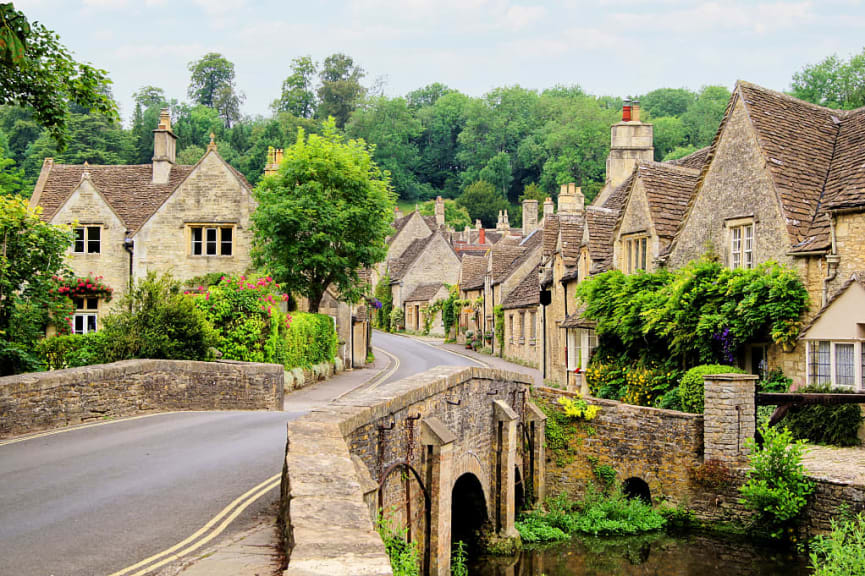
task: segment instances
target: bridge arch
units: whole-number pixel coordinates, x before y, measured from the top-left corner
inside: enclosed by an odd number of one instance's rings
[[[629,498],[638,498],[648,504],[652,503],[651,491],[647,482],[641,478],[637,477],[628,477],[622,484],[622,490],[625,496]]]
[[[483,465],[480,457],[472,451],[466,451],[459,456],[453,467],[452,477],[455,481],[451,488],[455,485],[456,480],[465,475],[470,474],[474,476],[479,480],[487,507],[487,518],[492,520],[492,511],[489,506],[491,499],[491,485],[488,474]]]
[[[477,476],[470,471],[459,476],[454,483],[451,495],[451,544],[462,541],[471,548],[477,544],[478,531],[489,521],[489,514],[487,502],[481,483]]]

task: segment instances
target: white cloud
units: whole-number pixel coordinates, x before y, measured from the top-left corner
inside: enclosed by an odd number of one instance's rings
[[[89,8],[112,9],[118,9],[125,8],[128,4],[128,0],[83,0],[83,5]]]
[[[532,5],[534,6],[514,5],[508,8],[504,16],[504,20],[508,28],[515,31],[521,30],[528,27],[541,20],[547,15],[547,10],[542,6]]]

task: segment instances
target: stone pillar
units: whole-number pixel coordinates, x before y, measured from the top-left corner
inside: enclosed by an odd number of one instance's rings
[[[544,200],[543,209],[543,215],[545,219],[549,216],[553,215],[555,211],[555,206],[552,198],[548,197]]]
[[[428,536],[424,545],[424,562],[428,562],[429,569],[427,573],[431,576],[450,576],[451,544],[452,491],[453,477],[453,443],[456,437],[441,421],[434,417],[423,419],[421,426],[421,442],[425,450],[426,466],[424,482],[430,498],[430,509],[428,517]]]
[[[445,208],[444,201],[441,196],[438,196],[435,201],[435,218],[437,226],[442,227],[445,223]]]
[[[718,374],[704,376],[704,460],[717,460],[731,466],[738,466],[746,463],[748,451],[745,445],[746,440],[755,436],[755,383],[759,376],[744,374]]]
[[[538,228],[538,201],[535,199],[524,199],[522,205],[522,232],[524,237],[528,236]]]
[[[533,403],[528,402],[525,416],[525,421],[532,444],[533,449],[529,457],[529,465],[527,469],[531,475],[532,504],[541,503],[545,500],[545,422],[547,418],[546,414]]]
[[[496,467],[494,472],[496,480],[495,507],[496,529],[500,537],[509,538],[518,536],[514,525],[515,517],[515,476],[518,415],[514,411],[508,404],[497,399],[494,403],[494,419],[496,426],[496,436],[495,440],[496,452]]]

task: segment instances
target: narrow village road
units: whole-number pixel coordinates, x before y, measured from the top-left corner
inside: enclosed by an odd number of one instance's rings
[[[108,576],[174,546],[199,530],[244,493],[281,473],[285,439],[285,424],[357,386],[364,371],[355,371],[286,396],[285,412],[196,412],[161,414],[113,422],[7,444],[0,443],[0,576]],[[399,360],[369,386],[406,377],[439,365],[475,365],[471,360],[408,338],[376,332],[373,343]],[[279,490],[273,487],[243,510],[220,537],[274,513]],[[122,572],[124,576],[150,573],[144,566]]]

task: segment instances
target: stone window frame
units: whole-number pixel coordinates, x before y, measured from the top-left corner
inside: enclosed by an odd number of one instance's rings
[[[583,327],[567,328],[567,335],[568,353],[566,361],[567,366],[567,370],[572,372],[576,370],[584,372],[588,367],[597,345],[597,334],[594,328]]]
[[[75,306],[75,311],[73,314],[73,321],[72,332],[75,334],[83,334],[98,331],[99,298],[93,297],[84,297],[82,298],[73,298],[73,302]],[[79,320],[82,324],[79,330]]]
[[[191,222],[185,224],[186,232],[186,236],[187,256],[195,258],[233,258],[236,253],[236,249],[235,245],[237,236],[236,231],[237,226],[235,223],[197,222]],[[215,240],[208,240],[208,230],[213,230],[217,231]],[[211,254],[207,254],[207,248],[211,241],[214,245],[215,253]],[[202,230],[200,240],[196,241],[194,237],[197,229]],[[195,254],[195,246],[196,242],[200,243],[200,247],[201,253]],[[227,241],[224,237],[224,231],[229,230],[230,237]],[[227,245],[229,253],[224,253]]]
[[[510,344],[513,344],[515,339],[514,335],[516,327],[515,326],[515,319],[516,313],[512,312],[508,313],[509,321],[508,323],[510,328],[509,341]]]
[[[72,253],[82,255],[101,254],[101,243],[103,226],[100,224],[91,224],[80,224],[73,227],[74,238],[72,248]],[[93,238],[94,232],[96,237]],[[80,251],[78,248],[80,243]]]
[[[836,340],[820,339],[807,339],[806,344],[806,385],[823,385],[828,384],[835,388],[841,388],[859,391],[865,390],[865,341],[852,339],[840,339]],[[843,346],[846,350],[848,346],[852,346],[852,353],[850,365],[853,371],[849,376],[852,383],[846,384],[837,383],[840,375],[838,369],[839,347]],[[828,382],[818,375],[819,366],[828,366],[829,370]],[[828,360],[824,359],[824,350]],[[829,346],[823,348],[824,343]]]
[[[530,333],[529,344],[531,346],[535,346],[537,339],[537,312],[531,311],[529,314],[530,330],[529,335]]]
[[[526,339],[525,336],[525,320],[526,316],[525,311],[518,312],[519,316],[519,344],[524,344]]]
[[[727,219],[724,223],[725,231],[725,249],[727,266],[732,269],[753,269],[756,264],[755,251],[756,243],[757,221],[752,215]]]
[[[647,231],[640,231],[621,236],[622,248],[622,271],[627,274],[632,274],[640,270],[648,271],[649,259],[649,235]]]

